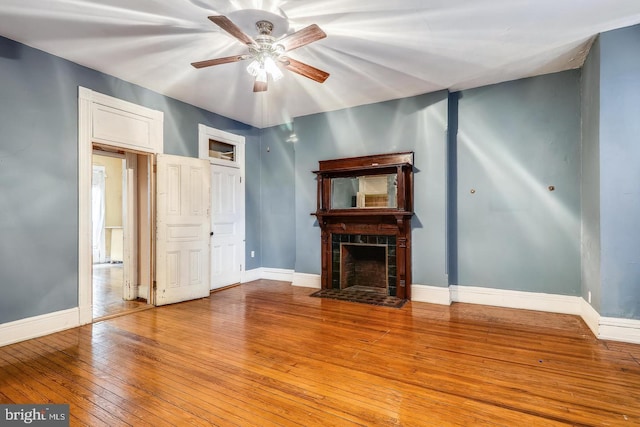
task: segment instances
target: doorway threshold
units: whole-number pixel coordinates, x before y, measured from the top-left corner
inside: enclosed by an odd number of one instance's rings
[[[144,305],[130,309],[125,310],[120,312],[106,315],[100,317],[94,318],[92,323],[95,323],[103,321],[130,314],[155,308],[155,306],[148,304],[149,305]]]

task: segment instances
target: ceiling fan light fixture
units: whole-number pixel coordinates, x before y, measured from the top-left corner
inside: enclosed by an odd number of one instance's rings
[[[210,20],[246,46],[249,51],[245,54],[190,63],[194,68],[201,68],[249,59],[250,63],[245,70],[254,78],[254,92],[267,91],[267,82],[270,76],[272,81],[280,80],[284,77],[281,67],[320,83],[322,83],[329,77],[328,73],[304,63],[284,56],[285,53],[326,37],[325,33],[315,24],[310,25],[295,32],[278,38],[272,33],[274,27],[272,22],[265,20],[260,20],[255,23],[259,34],[254,38],[250,37],[227,17],[222,15],[208,16]]]
[[[271,76],[272,80],[275,81],[280,80],[283,76],[282,72],[277,65],[274,59],[270,56],[257,56],[247,67],[247,71],[251,76],[256,77],[256,80],[261,81],[266,81],[267,75]]]
[[[283,76],[283,74],[276,64],[274,60],[271,56],[268,56],[264,61],[264,68],[268,74],[272,77],[273,81],[275,81],[280,80]]]
[[[265,69],[261,68],[257,71],[255,82],[266,83],[267,81],[267,73]]]
[[[260,63],[257,59],[254,59],[247,67],[247,72],[254,77],[257,76],[259,71],[262,67]]]

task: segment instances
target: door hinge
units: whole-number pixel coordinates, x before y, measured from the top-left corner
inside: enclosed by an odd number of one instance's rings
[[[153,284],[153,290],[157,290],[157,283],[154,279]]]
[[[157,171],[157,164],[153,164],[153,173],[156,173]]]
[[[240,183],[242,183],[242,176],[238,177],[240,178]]]
[[[243,267],[241,263],[240,265],[240,271],[243,271],[242,268]]]

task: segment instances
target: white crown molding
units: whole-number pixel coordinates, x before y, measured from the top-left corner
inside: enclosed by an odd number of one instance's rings
[[[321,275],[317,274],[302,273],[294,272],[293,277],[292,286],[306,287],[310,288],[314,288],[321,289]]]
[[[79,312],[78,307],[60,311],[32,317],[2,324],[0,326],[0,346],[6,345],[46,335],[79,326]]]

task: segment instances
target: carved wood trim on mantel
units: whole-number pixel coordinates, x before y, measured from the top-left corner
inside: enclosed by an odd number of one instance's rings
[[[413,214],[413,152],[395,153],[319,161],[319,170],[313,171],[317,176],[317,211],[311,214],[316,216],[321,230],[321,284],[323,289],[332,288],[332,234],[348,234],[396,236],[396,270],[395,297],[410,299],[411,269],[411,218]],[[395,174],[397,184],[396,207],[361,207],[333,209],[331,203],[332,178]]]

